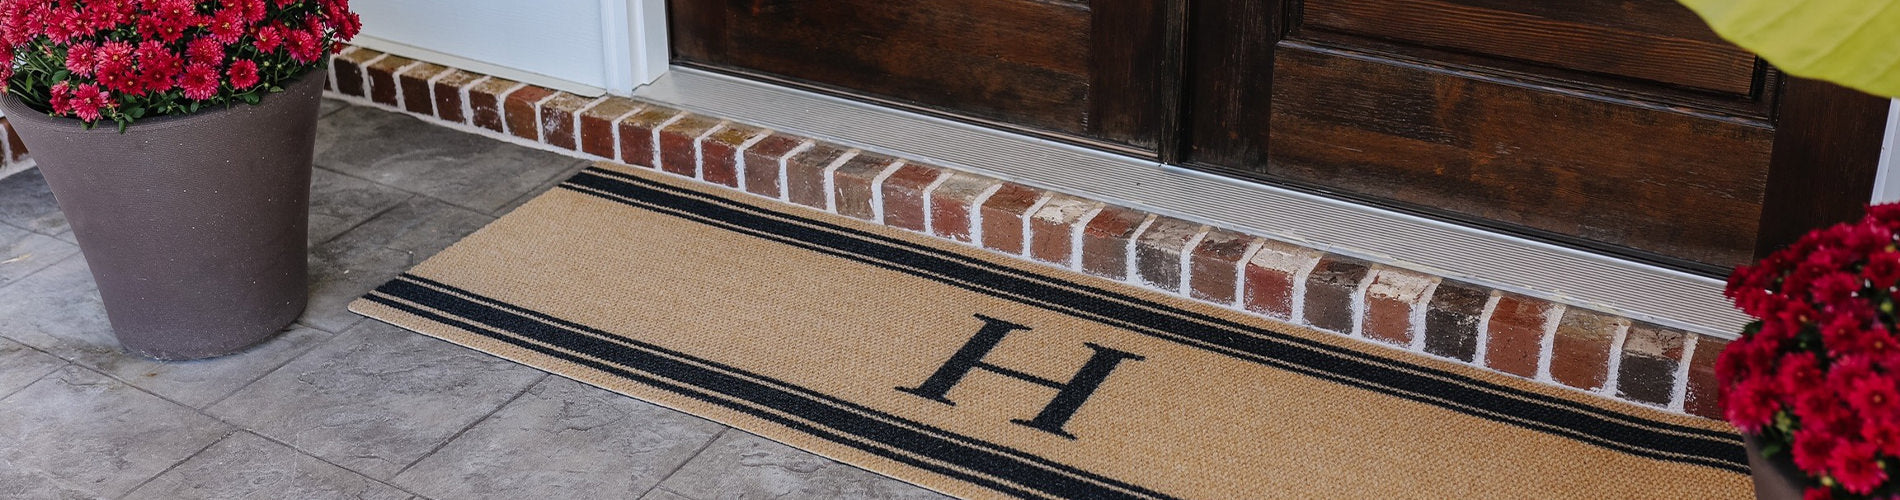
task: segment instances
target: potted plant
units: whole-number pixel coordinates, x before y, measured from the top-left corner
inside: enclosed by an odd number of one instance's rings
[[[1900,406],[1900,339],[1896,334],[1896,296],[1900,294],[1900,204],[1873,206],[1862,220],[1815,231],[1754,265],[1740,268],[1732,276],[1725,292],[1743,311],[1756,318],[1719,356],[1715,370],[1722,383],[1720,395],[1726,418],[1747,436],[1760,492],[1802,491],[1806,498],[1888,498],[1900,492]]]
[[[361,25],[344,0],[0,0],[0,76],[6,89],[0,105],[30,149],[68,219],[94,275],[117,339],[131,352],[161,360],[194,359],[233,353],[270,338],[300,315],[305,303],[308,202],[315,126],[326,74],[321,69],[334,42],[351,38]]]

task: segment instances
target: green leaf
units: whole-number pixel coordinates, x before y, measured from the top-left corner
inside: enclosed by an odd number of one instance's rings
[[[1900,96],[1900,0],[1679,0],[1701,16],[1718,34],[1740,46],[1756,53],[1785,72],[1798,76],[1826,80],[1874,94],[1891,97]]]

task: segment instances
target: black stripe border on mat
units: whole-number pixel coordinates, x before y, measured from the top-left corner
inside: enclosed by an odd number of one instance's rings
[[[1551,433],[1650,458],[1709,466],[1741,473],[1749,472],[1739,435],[1651,420],[1583,403],[1483,381],[1467,375],[1405,363],[1262,328],[1205,315],[1052,276],[1020,270],[973,257],[753,205],[612,170],[590,167],[577,174],[561,187],[627,205],[664,213],[897,271],[1151,335],[1481,417]]]
[[[603,199],[912,275],[1207,350],[1647,458],[1706,466],[1739,473],[1749,472],[1738,435],[1660,422],[1586,404],[1500,385],[1440,369],[1419,366],[1190,311],[1091,286],[856,229],[785,213],[593,166],[577,174],[560,187]],[[366,299],[448,325],[720,405],[901,462],[1019,496],[1162,498],[1161,494],[997,445],[959,436],[722,365],[708,375],[660,363],[673,373],[642,375],[657,354],[626,354],[609,349],[572,330],[585,327],[484,298],[488,305],[454,295],[481,296],[415,276],[407,275],[380,288]],[[630,358],[611,366],[561,353],[562,349]],[[470,321],[498,330],[539,340],[530,342],[470,325]],[[957,451],[920,460],[918,450]],[[707,397],[708,391],[747,402]],[[765,401],[727,392],[740,389]],[[685,355],[664,350],[677,364]]]

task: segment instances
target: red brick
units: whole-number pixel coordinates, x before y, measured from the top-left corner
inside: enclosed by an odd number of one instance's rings
[[[927,230],[926,194],[929,187],[946,174],[943,170],[912,163],[907,163],[891,174],[881,186],[883,204],[884,224],[895,227],[922,232]]]
[[[450,70],[449,74],[438,79],[433,85],[433,97],[436,116],[446,121],[457,123],[468,123],[469,118],[464,111],[464,89],[480,79],[480,75],[457,70]]]
[[[28,155],[28,150],[22,139],[8,121],[0,117],[0,128],[4,128],[6,139],[8,152],[8,156],[12,162],[17,162],[24,161]]]
[[[575,151],[578,146],[577,142],[576,115],[594,100],[562,92],[559,92],[541,104],[539,122],[541,141],[552,146]]]
[[[683,111],[656,105],[651,105],[618,123],[621,161],[627,164],[655,168],[661,162],[656,140],[659,128],[670,124],[672,120],[683,119],[686,115]]]
[[[1354,296],[1360,292],[1360,285],[1371,270],[1369,264],[1343,256],[1329,255],[1322,258],[1309,273],[1305,282],[1305,294],[1303,308],[1306,323],[1316,328],[1346,334],[1353,333],[1356,313],[1353,308]]]
[[[556,94],[556,91],[537,86],[529,85],[508,94],[502,101],[503,118],[507,126],[507,132],[515,136],[533,141],[540,141],[539,110],[539,103]]]
[[[1478,329],[1482,322],[1483,311],[1491,296],[1491,291],[1472,285],[1445,279],[1435,290],[1426,315],[1426,335],[1425,350],[1429,353],[1468,362],[1474,360],[1477,348]]]
[[[1600,389],[1607,382],[1608,368],[1612,346],[1616,334],[1629,325],[1627,320],[1579,308],[1572,307],[1567,309],[1559,323],[1553,338],[1549,372],[1553,380],[1571,387],[1588,390]]]
[[[774,133],[746,150],[743,156],[743,175],[745,179],[747,191],[770,198],[781,198],[783,193],[782,163],[807,143],[804,138]]]
[[[490,78],[469,88],[467,93],[472,114],[470,123],[475,126],[502,133],[507,133],[502,104],[506,94],[522,84],[501,78]]]
[[[769,131],[756,127],[734,123],[730,124],[700,141],[701,177],[706,181],[731,187],[739,187],[739,165],[742,150],[751,145],[751,141],[764,135]]]
[[[1318,251],[1278,241],[1267,240],[1249,261],[1243,273],[1244,284],[1243,303],[1248,310],[1280,319],[1292,321],[1295,316],[1295,306],[1302,298],[1295,296],[1296,286],[1319,261],[1322,254]]]
[[[1526,377],[1536,377],[1542,344],[1554,305],[1546,301],[1513,294],[1505,294],[1500,296],[1488,322],[1487,339],[1485,347],[1484,364],[1493,369]]]
[[[393,55],[389,55],[368,66],[367,71],[370,87],[369,91],[371,100],[378,103],[398,107],[400,91],[397,76],[402,68],[417,62],[411,59]]]
[[[581,113],[579,120],[579,139],[581,151],[595,156],[612,159],[617,157],[616,151],[617,145],[615,135],[615,120],[642,107],[638,101],[616,96],[607,99]]]
[[[338,55],[332,59],[336,72],[337,92],[346,95],[362,97],[368,97],[368,91],[366,81],[366,65],[377,57],[383,54],[366,49],[358,48]]]
[[[972,216],[981,209],[975,204],[992,190],[1001,187],[1001,181],[974,174],[958,172],[954,174],[929,194],[931,215],[931,231],[938,236],[965,243],[974,243]]]
[[[710,117],[690,114],[658,129],[657,143],[660,153],[660,164],[656,166],[663,171],[687,177],[698,177],[698,139],[725,123]]]
[[[1042,191],[1011,183],[1006,183],[987,199],[980,208],[978,217],[981,225],[981,237],[985,247],[1012,254],[1022,254],[1025,248],[1024,233],[1024,220],[1030,210],[1044,195]]]
[[[1363,335],[1371,339],[1403,346],[1411,346],[1424,326],[1414,321],[1415,317],[1424,316],[1433,282],[1430,276],[1392,268],[1380,268],[1367,285],[1364,295],[1365,317],[1362,326]]]
[[[1205,231],[1208,227],[1186,221],[1160,216],[1140,235],[1135,245],[1136,277],[1139,282],[1170,291],[1181,291],[1182,281],[1182,254],[1189,251],[1187,245],[1192,239]]]
[[[1121,207],[1110,206],[1102,209],[1083,229],[1081,270],[1090,274],[1116,280],[1127,279],[1128,258],[1132,250],[1132,240],[1141,229],[1143,222],[1149,219],[1151,215]]]
[[[1068,267],[1074,266],[1074,241],[1081,226],[1087,222],[1087,216],[1101,205],[1095,202],[1061,194],[1055,194],[1028,218],[1029,230],[1028,255],[1033,259]]]
[[[875,204],[876,179],[884,172],[893,168],[897,162],[896,158],[870,153],[860,153],[835,169],[833,175],[833,202],[835,213],[865,220],[877,221],[877,209]]]
[[[1617,383],[1618,396],[1627,400],[1663,406],[1671,404],[1677,379],[1676,375],[1681,362],[1688,333],[1645,323],[1635,323],[1630,326],[1623,345]]]
[[[832,165],[857,154],[856,150],[847,150],[828,143],[817,143],[811,148],[787,160],[786,167],[785,187],[788,201],[821,210],[830,210],[827,182],[828,170]]]
[[[1246,253],[1256,239],[1237,232],[1221,229],[1211,229],[1193,250],[1190,260],[1188,291],[1192,297],[1221,304],[1231,304],[1236,302],[1236,291],[1239,281],[1240,265],[1247,257]]]
[[[404,107],[407,111],[427,116],[435,116],[435,111],[431,80],[440,74],[449,70],[445,67],[428,63],[420,63],[402,72],[399,83],[403,96]]]
[[[1715,337],[1703,335],[1697,338],[1687,380],[1688,385],[1683,409],[1690,414],[1717,419],[1723,418],[1722,409],[1719,403],[1720,382],[1714,369],[1715,362],[1730,341]]]

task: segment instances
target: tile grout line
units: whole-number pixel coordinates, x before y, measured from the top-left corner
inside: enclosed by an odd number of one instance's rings
[[[463,427],[408,464],[388,476],[391,482],[403,473],[436,454],[442,449],[454,442],[470,430],[491,418],[497,413],[511,405],[533,389],[545,382],[554,375],[548,372],[535,369],[540,372],[536,379],[526,385],[509,398],[503,401],[488,412]]]
[[[255,431],[240,428],[239,432],[243,432],[282,446],[302,456],[307,457],[351,473],[375,483],[384,485],[403,493],[411,495],[415,498],[427,498],[390,481],[375,478],[362,471],[359,471],[307,452],[289,443]]]
[[[28,388],[39,383],[52,375],[70,367],[79,366],[71,360],[46,352],[27,344],[19,343],[28,348],[59,360],[61,364],[49,371],[40,375],[27,383],[15,389],[4,394],[0,394],[0,401],[3,401],[12,396],[24,391]]]
[[[691,454],[659,478],[652,486],[635,498],[644,498],[655,489],[659,489],[669,479],[683,469],[725,435],[736,428],[715,422],[714,423],[721,426],[720,431],[716,433]]]
[[[204,453],[211,448],[229,439],[233,436],[244,431],[244,430],[221,420],[215,420],[231,427],[223,435],[183,458],[178,460],[157,473],[140,482],[114,498],[122,499],[126,498],[152,482],[194,458]]]

